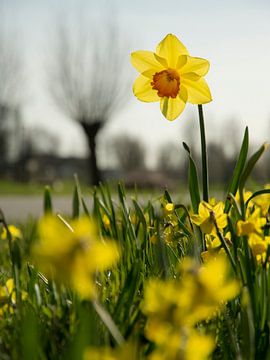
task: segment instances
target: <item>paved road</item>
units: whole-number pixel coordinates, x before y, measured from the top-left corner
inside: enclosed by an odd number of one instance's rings
[[[4,196],[0,196],[0,207],[3,211],[8,222],[15,221],[22,221],[26,219],[30,216],[35,217],[40,217],[43,213],[43,200],[42,196],[37,196],[35,195],[31,196],[27,195],[27,196],[22,195],[18,196],[13,196],[8,195]],[[72,208],[72,196],[58,196],[53,198],[53,207],[54,211],[63,214],[71,214]]]

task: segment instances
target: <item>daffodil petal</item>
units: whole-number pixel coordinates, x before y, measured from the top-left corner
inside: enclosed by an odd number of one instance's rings
[[[163,114],[167,119],[171,121],[176,119],[183,111],[185,107],[186,103],[180,96],[175,97],[177,98],[171,98],[165,97],[161,98],[160,105],[161,110]]]
[[[160,101],[160,97],[158,96],[157,91],[152,89],[151,82],[149,78],[142,75],[140,75],[135,81],[133,87],[133,92],[136,97],[140,100],[146,102],[155,102]]]
[[[188,73],[182,74],[181,77],[182,80],[185,79],[193,81],[197,81],[202,77],[200,76],[194,72],[190,72]]]
[[[157,55],[161,57],[166,59],[169,67],[174,68],[176,68],[179,56],[182,55],[188,55],[188,51],[186,48],[176,36],[172,34],[168,34],[158,45],[156,51]]]
[[[131,62],[134,67],[141,73],[142,73],[150,69],[154,69],[157,72],[164,70],[164,65],[163,65],[158,61],[159,57],[160,56],[155,56],[157,55],[152,52],[148,51],[145,51],[141,50],[143,51],[138,51],[131,53]]]
[[[188,102],[192,103],[193,104],[204,104],[209,102],[212,101],[212,98],[210,90],[206,82],[203,78],[201,78],[197,81],[193,81],[185,78],[183,76],[182,80],[182,84],[186,87],[188,94]]]
[[[188,57],[187,55],[180,55],[178,58],[176,66],[177,69],[180,69],[186,65]]]
[[[195,73],[200,76],[203,76],[207,74],[209,70],[210,66],[210,64],[208,60],[202,58],[194,57],[187,56],[187,60],[185,64],[182,66],[181,70],[181,74],[190,73],[190,72]]]

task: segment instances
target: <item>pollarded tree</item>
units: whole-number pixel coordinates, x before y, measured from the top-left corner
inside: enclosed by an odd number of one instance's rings
[[[141,140],[135,137],[131,137],[127,135],[121,134],[113,139],[112,144],[113,151],[116,157],[117,163],[121,170],[128,172],[129,171],[137,170],[141,170],[145,168],[146,149],[144,145]]]
[[[52,96],[61,110],[65,112],[67,116],[80,124],[87,138],[89,154],[89,165],[91,184],[96,185],[101,180],[101,176],[97,161],[96,146],[97,134],[112,116],[127,100],[129,82],[125,65],[128,58],[126,46],[120,33],[116,23],[104,18],[100,19],[98,26],[93,24],[92,19],[84,20],[80,18],[75,27],[69,24],[67,20],[56,28],[54,48],[52,52],[52,59],[50,75],[50,87]]]
[[[8,161],[10,150],[10,139],[14,130],[14,128],[18,126],[17,121],[19,117],[20,108],[20,104],[22,100],[22,85],[24,77],[24,70],[22,54],[16,35],[12,29],[12,25],[8,24],[2,6],[0,9],[0,170],[1,176],[4,172]]]

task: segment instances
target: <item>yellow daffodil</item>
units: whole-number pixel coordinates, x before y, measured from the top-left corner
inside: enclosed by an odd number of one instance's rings
[[[227,301],[231,300],[239,293],[239,285],[236,280],[230,278],[230,269],[226,257],[222,255],[218,255],[210,260],[204,266],[200,265],[190,258],[185,258],[180,267],[181,277],[177,279],[164,281],[159,279],[153,279],[148,282],[145,287],[145,293],[142,308],[143,313],[147,316],[147,321],[145,329],[145,336],[156,344],[156,349],[150,357],[150,359],[177,359],[180,354],[186,354],[179,358],[188,359],[194,359],[194,353],[191,344],[203,342],[201,356],[196,357],[196,359],[206,359],[209,354],[214,348],[214,341],[210,338],[205,339],[197,336],[202,336],[195,332],[196,326],[198,322],[216,317]],[[191,341],[190,348],[188,342]],[[160,357],[162,353],[165,357]]]
[[[130,342],[126,342],[123,346],[119,347],[113,349],[109,347],[100,348],[94,347],[90,347],[88,348],[84,351],[83,360],[128,360],[126,359],[132,360],[136,360],[138,359],[136,346]]]
[[[209,336],[200,334],[199,335],[198,331],[192,331],[187,341],[185,352],[185,356],[184,359],[187,360],[193,360],[195,359],[200,360],[204,360],[209,359],[210,354],[211,354],[215,347],[215,343],[213,338]]]
[[[248,215],[245,221],[241,220],[240,219],[237,223],[237,234],[238,236],[242,236],[249,235],[253,233],[262,234],[262,228],[266,223],[266,218],[262,217],[261,216],[261,210],[258,208]]]
[[[169,203],[165,204],[165,205],[163,209],[164,213],[165,216],[169,215],[173,213],[175,209],[175,207],[173,203]]]
[[[219,230],[224,229],[227,225],[227,214],[224,213],[224,202],[217,202],[214,206],[204,201],[199,204],[198,214],[191,215],[191,219],[193,223],[200,227],[202,231],[206,234],[210,234],[216,231],[216,224]]]
[[[168,120],[175,120],[183,111],[187,102],[194,104],[204,104],[210,102],[212,99],[209,88],[203,77],[209,71],[209,62],[204,59],[196,57],[191,57],[187,49],[176,36],[172,34],[168,34],[158,45],[155,52],[147,51],[136,51],[131,54],[131,60],[132,64],[141,74],[136,80],[133,86],[134,95],[140,100],[146,102],[160,102],[160,107],[163,114]]]
[[[22,234],[20,229],[13,225],[9,225],[8,228],[9,231],[13,240],[16,239],[20,239],[22,238]],[[3,240],[6,240],[7,238],[7,232],[6,228],[3,228],[1,236]]]
[[[105,214],[102,216],[102,221],[105,229],[108,230],[110,227],[110,223],[111,225],[109,217]]]
[[[38,226],[40,239],[33,249],[33,258],[40,269],[49,277],[59,282],[62,282],[72,287],[81,297],[90,299],[95,296],[94,277],[95,272],[106,270],[115,264],[119,258],[119,249],[115,242],[111,241],[103,241],[99,238],[97,229],[94,222],[87,217],[83,217],[72,221],[70,225],[66,224],[57,217],[52,215],[48,215],[41,219]]]
[[[269,210],[270,206],[270,193],[266,193],[258,196],[253,199],[254,203],[258,206],[260,207],[263,216],[266,216]],[[263,187],[266,189],[270,189],[270,184],[267,184]]]
[[[201,267],[198,274],[198,279],[200,283],[204,289],[206,296],[209,300],[209,306],[215,302],[217,304],[221,304],[225,302],[234,298],[238,294],[239,290],[239,285],[236,279],[229,279],[229,264],[226,259],[225,255],[220,255],[210,260],[206,265]]]
[[[250,247],[253,254],[253,255],[259,264],[262,260],[264,262],[266,259],[268,248],[269,245],[270,247],[270,236],[266,236],[265,238],[257,234],[253,233],[248,237],[248,241],[249,247]]]
[[[224,248],[222,248],[222,246],[221,242],[217,234],[212,233],[214,234],[206,234],[205,237],[206,251],[201,252],[201,257],[203,260],[205,262],[210,260],[218,254],[224,254],[225,252]],[[225,241],[230,245],[231,245],[231,233],[229,232],[228,231],[224,237]]]
[[[6,282],[4,286],[0,286],[0,304],[3,306],[0,306],[0,316],[4,316],[3,315],[7,310],[11,313],[15,312],[14,311],[14,307],[16,306],[16,293],[15,289],[14,280],[15,279],[11,278],[6,281]],[[28,296],[27,292],[23,291],[21,291],[21,298],[24,302]]]
[[[173,342],[175,340],[171,337],[167,337],[166,340],[167,345],[163,347],[157,347],[150,355],[147,359],[152,360],[176,360],[180,359],[187,360],[207,360],[213,351],[215,347],[215,343],[214,339],[210,336],[199,333],[199,331],[195,330],[190,330],[192,331],[186,331],[179,340],[179,335],[178,338],[174,345]]]
[[[164,241],[168,244],[172,244],[173,242],[174,237],[175,233],[175,229],[173,225],[169,224],[169,225],[165,227],[163,234],[164,238]]]

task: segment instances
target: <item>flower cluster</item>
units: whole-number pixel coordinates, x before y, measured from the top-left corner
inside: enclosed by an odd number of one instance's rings
[[[205,238],[206,251],[202,252],[201,255],[204,261],[207,261],[211,256],[223,251],[221,242],[218,235],[217,236],[217,231],[221,232],[224,236],[225,240],[230,243],[231,234],[228,232],[224,234],[224,230],[227,225],[227,214],[224,213],[224,203],[220,201],[216,203],[215,199],[211,199],[209,203],[202,201],[199,205],[198,214],[192,214],[191,217],[192,222],[196,225],[199,226],[202,231]]]
[[[9,225],[8,228],[8,230],[10,234],[12,240],[19,239],[23,238],[22,237],[22,233],[20,229],[14,225]],[[8,238],[8,236],[6,228],[4,227],[1,234],[1,238],[4,240],[7,240]]]
[[[208,261],[205,265],[201,266],[191,259],[187,258],[184,260],[180,268],[180,276],[178,280],[170,280],[164,281],[157,279],[150,280],[145,288],[145,297],[142,309],[144,313],[147,317],[147,321],[145,333],[147,338],[155,343],[157,347],[150,356],[151,360],[161,359],[165,360],[182,358],[188,360],[196,358],[198,360],[207,359],[209,355],[214,349],[214,341],[210,336],[200,332],[196,327],[198,323],[204,320],[208,320],[216,316],[226,302],[234,298],[239,293],[239,286],[237,281],[229,278],[229,267],[225,257],[220,255]],[[194,349],[194,344],[198,345]],[[196,355],[194,352],[196,348]]]
[[[95,296],[94,276],[96,272],[105,270],[113,266],[119,258],[119,249],[115,242],[100,239],[95,223],[89,217],[82,217],[72,221],[68,224],[64,222],[57,217],[52,215],[48,215],[41,219],[38,226],[40,239],[33,249],[33,257],[40,270],[50,278],[67,285],[74,289],[81,297],[90,299]]]
[[[16,306],[16,293],[14,284],[14,280],[15,279],[11,278],[6,281],[5,285],[1,286],[0,287],[0,304],[1,302],[0,311],[0,316],[2,317],[6,313],[13,313]],[[21,293],[21,299],[24,300],[26,299],[28,295],[27,292],[23,291]]]
[[[135,347],[133,344],[129,343],[125,343],[124,345],[115,349],[109,348],[111,347],[98,348],[90,347],[86,349],[84,353],[83,360],[128,360],[126,359],[133,360],[138,360],[137,352]]]
[[[237,223],[237,235],[247,237],[249,246],[258,264],[259,263],[263,263],[270,260],[267,257],[268,247],[270,244],[270,237],[267,230],[265,232],[267,221],[270,204],[270,194],[262,194],[249,201],[246,211],[245,216],[245,220],[240,219]],[[252,197],[252,193],[248,192],[250,198],[251,195]]]

